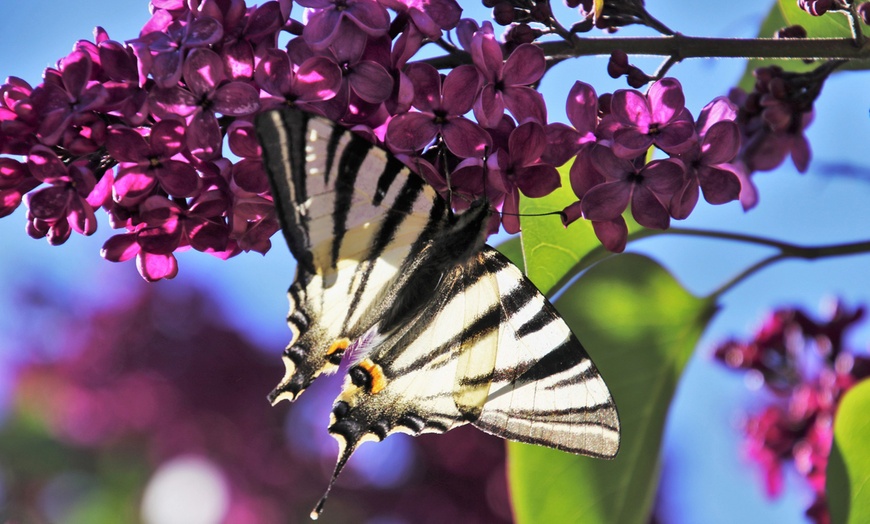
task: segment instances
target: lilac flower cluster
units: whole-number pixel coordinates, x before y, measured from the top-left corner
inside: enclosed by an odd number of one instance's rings
[[[844,342],[845,331],[864,317],[864,308],[850,309],[838,302],[836,308],[828,321],[815,321],[800,309],[781,309],[771,313],[751,341],[745,342],[730,340],[720,345],[715,351],[715,357],[729,368],[746,371],[760,379],[776,400],[762,411],[749,417],[745,426],[748,454],[762,469],[767,494],[772,497],[780,494],[783,487],[783,465],[793,463],[796,469],[808,482],[816,497],[806,515],[819,524],[830,522],[825,492],[825,475],[833,438],[833,418],[843,394],[858,382],[870,376],[870,357],[849,351]]]
[[[736,119],[741,133],[741,148],[737,173],[741,176],[742,188],[740,199],[745,210],[754,207],[758,200],[757,191],[749,177],[753,172],[774,170],[790,155],[797,170],[803,173],[808,169],[811,156],[810,145],[803,132],[813,120],[813,102],[820,92],[826,73],[822,67],[823,76],[818,75],[819,70],[808,74],[787,73],[776,65],[755,70],[756,83],[752,92],[748,94],[738,88],[732,90],[728,97],[740,108]]]
[[[549,123],[543,97],[535,88],[549,67],[542,48],[531,42],[543,33],[530,29],[529,22],[549,23],[553,14],[540,3],[509,28],[502,44],[490,24],[463,19],[456,0],[299,0],[306,23],[290,18],[291,0],[270,1],[249,8],[243,0],[151,0],[152,15],[137,38],[119,44],[98,28],[94,41],[79,41],[71,53],[45,72],[44,82],[35,88],[15,77],[0,86],[0,155],[20,155],[25,161],[0,156],[0,216],[10,214],[22,201],[28,206],[28,234],[61,245],[73,230],[86,235],[96,231],[95,209],[104,208],[118,233],[105,243],[102,255],[113,262],[134,259],[147,281],[174,277],[178,270],[175,252],[192,248],[224,259],[248,251],[266,252],[278,226],[252,125],[257,113],[287,104],[341,122],[395,152],[462,209],[478,198],[487,198],[495,211],[489,230],[519,231],[519,196],[544,197],[562,184],[555,168],[573,159],[570,182],[579,200],[564,211],[566,225],[581,217],[592,221],[596,233],[608,250],[623,250],[628,228],[621,215],[629,205],[637,223],[660,230],[690,214],[702,193],[709,203],[721,204],[738,198],[747,170],[763,168],[739,136],[756,139],[751,130],[738,130],[736,106],[721,97],[709,103],[695,119],[685,107],[681,84],[673,78],[660,79],[645,93],[624,89],[599,97],[590,86],[577,81],[566,100],[570,124]],[[410,61],[425,44],[435,42],[447,49],[457,62],[445,76],[425,61]],[[445,31],[455,29],[456,47],[441,38]],[[284,48],[277,47],[280,33],[292,35]],[[652,147],[668,156],[649,160]],[[734,162],[740,150],[749,160]]]
[[[735,121],[736,107],[724,97],[716,98],[702,109],[696,122],[686,107],[680,83],[675,78],[665,78],[654,83],[645,94],[635,90],[621,90],[598,98],[593,88],[580,82],[575,83],[567,102],[568,117],[575,129],[559,128],[559,143],[571,145],[577,154],[569,172],[572,188],[580,200],[564,210],[566,224],[583,217],[591,221],[597,236],[608,250],[617,251],[624,249],[628,230],[622,214],[630,204],[632,216],[641,226],[666,230],[671,218],[684,219],[692,212],[701,193],[710,204],[721,204],[737,199],[741,188],[736,166],[732,165],[740,146],[739,130]],[[648,153],[652,145],[667,154],[669,158],[648,160]]]

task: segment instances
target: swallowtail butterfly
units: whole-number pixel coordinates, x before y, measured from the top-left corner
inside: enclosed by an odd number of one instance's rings
[[[328,491],[354,451],[365,441],[380,441],[392,433],[441,433],[468,423],[499,437],[602,458],[615,457],[620,441],[619,419],[611,395],[589,356],[551,304],[509,259],[484,243],[490,206],[482,201],[457,215],[432,188],[393,155],[331,121],[287,108],[261,114],[256,125],[283,233],[298,266],[295,279],[288,291],[290,308],[287,320],[293,336],[283,355],[287,373],[269,397],[273,404],[283,399],[295,400],[319,374],[335,372],[346,353],[353,358],[341,393],[335,402],[328,430],[339,441],[339,458]],[[316,519],[326,498],[325,494],[311,516]]]

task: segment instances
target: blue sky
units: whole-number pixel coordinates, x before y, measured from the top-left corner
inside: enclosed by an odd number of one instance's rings
[[[870,303],[870,254],[815,262],[785,261],[759,272],[722,297],[722,309],[706,331],[682,381],[669,421],[665,446],[663,506],[671,522],[800,522],[810,495],[799,490],[800,479],[788,478],[787,495],[772,504],[764,499],[758,471],[741,459],[738,420],[751,396],[738,375],[731,375],[712,363],[709,355],[716,342],[728,336],[748,337],[766,312],[777,306],[798,305],[818,314],[832,297],[841,297],[851,306]],[[815,153],[809,174],[799,175],[791,165],[755,177],[762,199],[758,208],[745,214],[737,203],[716,207],[702,205],[683,226],[749,233],[808,245],[865,240],[870,230],[870,161],[865,154],[870,138],[870,94],[865,73],[834,76],[825,86],[809,136]],[[37,84],[43,68],[66,54],[77,39],[90,38],[94,24],[103,26],[115,40],[134,38],[148,14],[145,0],[31,0],[27,2],[8,2],[0,19],[0,77],[16,75]],[[99,248],[111,232],[103,219],[95,237],[73,236],[65,246],[53,247],[25,236],[23,211],[0,221],[0,285],[14,281],[36,281],[88,308],[116,286],[144,286],[132,263],[112,264],[99,258]],[[287,340],[284,293],[293,276],[293,262],[277,235],[274,249],[265,257],[252,253],[224,262],[199,253],[182,253],[178,280],[194,280],[210,288],[227,317],[259,342],[279,352]],[[707,294],[751,263],[770,253],[764,249],[740,244],[673,237],[659,238],[631,247],[656,257],[695,294]],[[675,30],[694,35],[752,37],[767,8],[766,1],[696,2],[697,13],[681,3],[650,0],[646,7]],[[695,114],[712,98],[725,93],[741,74],[745,64],[737,60],[698,60],[676,65],[671,71],[685,86],[688,108]],[[605,75],[606,58],[590,58],[565,62],[548,74],[542,85],[553,121],[564,121],[563,99],[575,79],[583,79],[601,92],[626,87]],[[0,315],[0,363],[19,353],[10,314]],[[870,331],[866,326],[854,335],[852,346],[867,349]],[[823,166],[851,165],[860,176],[834,175]],[[15,307],[8,295],[0,296],[0,309]],[[483,10],[473,9],[468,14],[480,20]],[[653,70],[656,61],[638,61]]]

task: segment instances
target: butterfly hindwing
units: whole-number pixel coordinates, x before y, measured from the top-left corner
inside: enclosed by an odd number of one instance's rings
[[[402,268],[413,263],[426,238],[446,216],[446,206],[436,193],[402,163],[367,140],[327,120],[286,108],[261,114],[257,121],[257,130],[263,149],[264,165],[269,177],[284,236],[297,263],[296,279],[288,291],[290,310],[287,318],[293,337],[284,354],[286,375],[269,398],[273,403],[285,398],[293,400],[321,373],[334,371],[350,341],[360,336],[390,308],[390,291],[398,281]]]
[[[333,482],[355,449],[363,442],[384,440],[390,433],[439,433],[470,423],[485,431],[504,438],[602,458],[613,458],[619,449],[620,423],[609,390],[586,352],[555,309],[515,265],[497,251],[485,245],[480,252],[444,275],[429,304],[410,322],[381,339],[353,365],[333,411],[330,430],[340,443],[340,455]]]

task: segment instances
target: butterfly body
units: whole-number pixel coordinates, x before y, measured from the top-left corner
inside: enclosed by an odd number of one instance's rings
[[[619,421],[611,395],[587,353],[555,309],[513,263],[484,242],[491,211],[483,200],[457,215],[435,191],[390,154],[327,120],[286,109],[263,114],[256,122],[275,201],[287,243],[298,262],[296,281],[290,286],[288,323],[294,336],[284,354],[287,372],[269,400],[294,399],[320,374],[335,371],[345,354],[353,353],[353,361],[331,415],[329,431],[340,444],[339,459],[329,488],[357,447],[367,441],[380,441],[392,433],[441,433],[467,423],[501,437],[596,457],[613,458],[619,448]],[[312,516],[322,509],[325,495]]]

